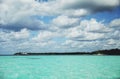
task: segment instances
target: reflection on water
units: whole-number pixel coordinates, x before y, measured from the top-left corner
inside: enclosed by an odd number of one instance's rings
[[[26,58],[29,59],[42,59],[40,58]]]

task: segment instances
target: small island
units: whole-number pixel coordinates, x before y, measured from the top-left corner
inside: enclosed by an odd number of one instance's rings
[[[13,54],[16,56],[25,56],[38,55],[120,55],[120,49],[112,49],[108,50],[101,50],[90,52],[68,52],[62,53],[54,52],[42,53],[43,52],[39,53],[32,53],[24,52],[20,52]]]

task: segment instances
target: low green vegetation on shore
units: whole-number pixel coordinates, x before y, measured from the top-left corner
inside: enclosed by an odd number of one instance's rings
[[[53,52],[41,53],[43,52],[39,53],[34,53],[24,52],[20,52],[13,54],[16,55],[120,55],[120,49],[112,49],[108,50],[102,50],[91,52],[65,52],[63,53]]]

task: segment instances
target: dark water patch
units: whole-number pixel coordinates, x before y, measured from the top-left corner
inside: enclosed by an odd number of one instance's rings
[[[11,57],[14,59],[26,59],[28,57]]]
[[[4,72],[0,71],[0,79],[4,79]]]
[[[112,78],[115,79],[120,79],[120,77],[116,77],[118,78]]]
[[[39,58],[35,58],[23,57],[11,57],[8,59],[16,59],[20,60],[29,59],[41,59]]]
[[[4,76],[2,75],[0,75],[0,79],[4,79]]]

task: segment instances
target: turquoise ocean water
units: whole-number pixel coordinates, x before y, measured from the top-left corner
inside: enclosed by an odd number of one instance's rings
[[[0,56],[0,79],[120,79],[120,56]]]

